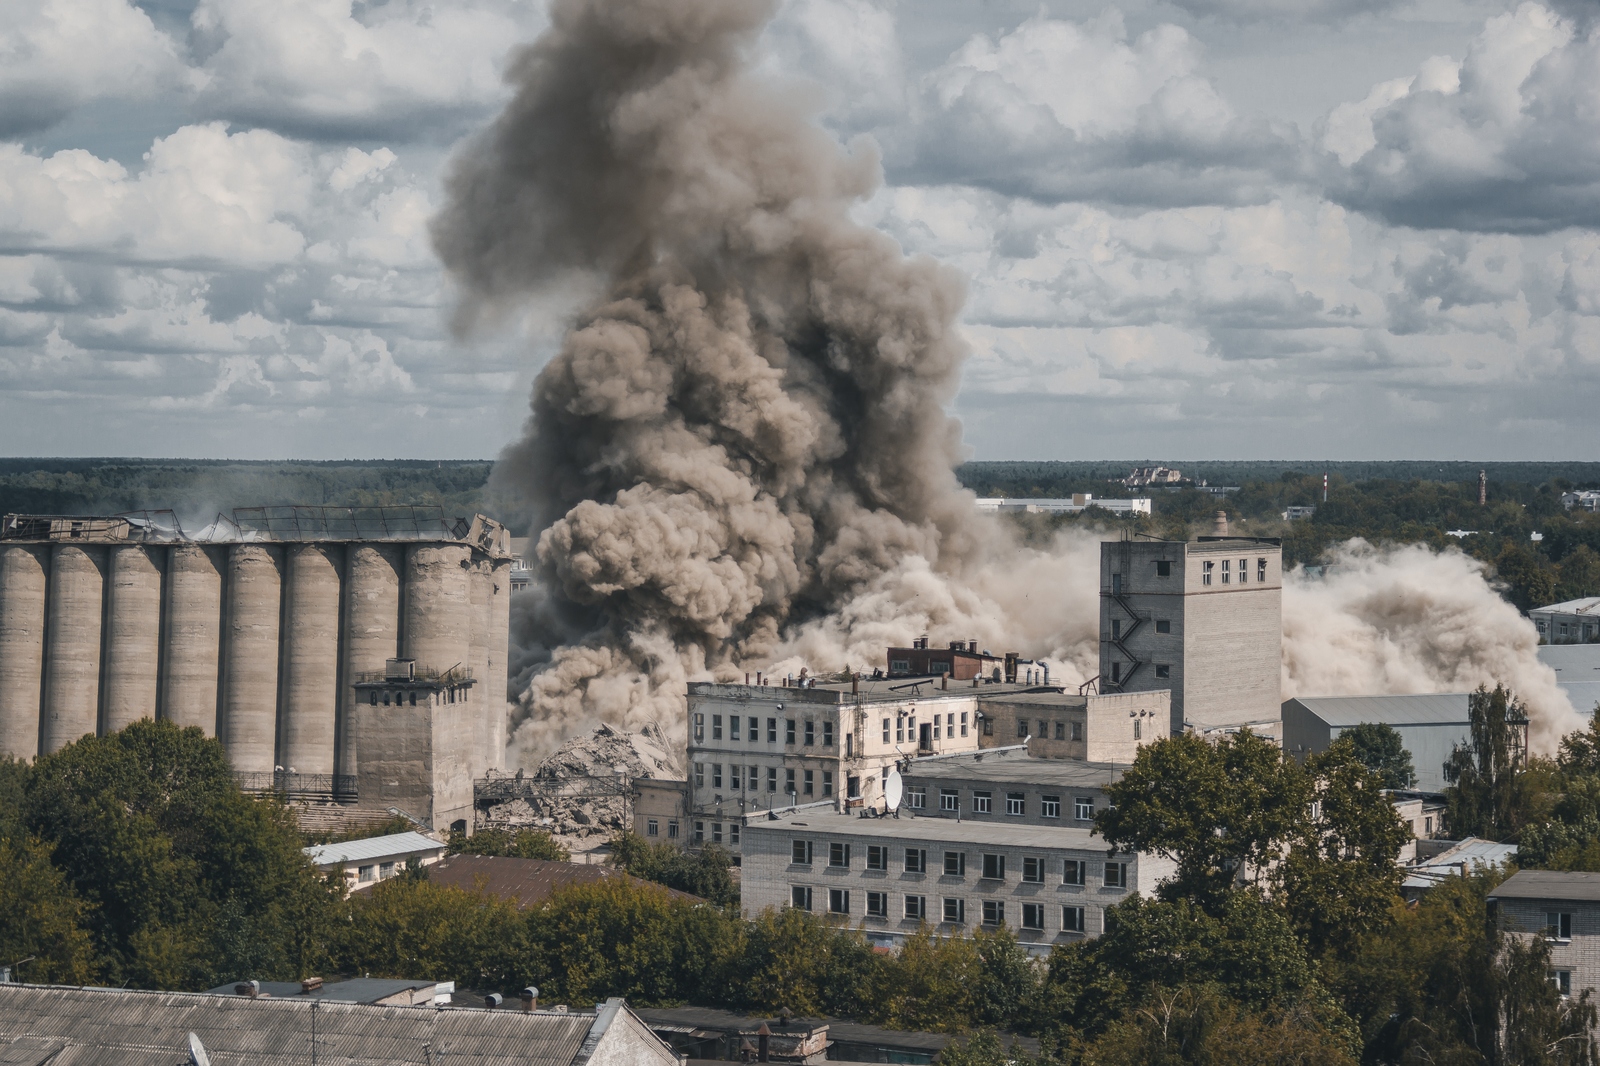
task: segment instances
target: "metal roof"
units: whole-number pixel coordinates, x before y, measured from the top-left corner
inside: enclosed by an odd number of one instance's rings
[[[1516,859],[1518,851],[1517,845],[1501,843],[1469,836],[1452,848],[1424,862],[1405,869],[1406,876],[1401,887],[1416,889],[1430,888],[1444,878],[1459,875],[1463,864],[1470,870],[1499,866]]]
[[[258,981],[260,994],[276,998],[299,997],[335,1002],[376,1003],[401,993],[435,988],[436,982],[429,980],[411,980],[368,978],[326,981],[318,988],[308,993],[299,982],[277,981]],[[232,982],[209,990],[208,995],[236,995],[235,987],[239,982]]]
[[[1036,758],[1019,749],[980,751],[910,762],[905,775],[906,780],[925,784],[940,780],[982,781],[1011,785],[1036,785],[1042,787],[1080,788],[1104,788],[1120,779],[1128,766],[1122,764],[1092,763],[1077,760]]]
[[[1317,697],[1297,697],[1286,702],[1297,703],[1331,727],[1340,728],[1366,723],[1382,723],[1395,726],[1448,725],[1465,725],[1469,723],[1468,706],[1469,693],[1445,693],[1439,694],[1385,695]]]
[[[1106,851],[1108,847],[1103,839],[1089,829],[1036,825],[1010,825],[987,820],[958,820],[935,817],[913,817],[903,809],[899,819],[891,817],[865,818],[812,809],[779,814],[770,819],[764,811],[746,814],[745,834],[763,831],[802,832],[846,836],[884,842],[924,841],[968,844]]]
[[[318,867],[406,857],[420,853],[443,851],[446,845],[415,831],[308,847],[302,850]]]
[[[753,1035],[764,1023],[774,1032],[806,1032],[826,1025],[830,1042],[869,1045],[889,1049],[936,1053],[958,1037],[946,1034],[896,1030],[829,1017],[791,1018],[752,1016],[712,1008],[686,1007],[638,1009],[635,1013],[653,1029],[667,1031],[710,1030]],[[1038,1047],[1037,1039],[1001,1032],[1003,1045],[1009,1046],[1014,1039],[1024,1046],[1036,1051]]]
[[[462,1066],[571,1066],[601,1018],[594,1013],[375,1006],[302,999],[253,998],[201,994],[15,985],[0,985],[0,1063],[30,1066],[172,1066],[189,1061],[188,1033],[197,1034],[215,1066],[301,1066],[311,1060],[314,1025],[318,1060],[348,1066],[434,1066],[441,1061]],[[625,1009],[620,1000],[612,1000],[602,1010]],[[671,1054],[662,1046],[660,1061],[670,1066]]]
[[[940,676],[916,678],[860,678],[856,692],[851,692],[851,682],[819,682],[804,688],[770,684],[763,686],[706,682],[689,682],[687,688],[690,696],[713,697],[725,699],[839,705],[920,702],[967,699],[986,699],[1005,694],[1060,692],[1059,686],[994,683],[986,681],[975,687],[971,681],[951,681],[947,688],[941,688]]]
[[[1595,615],[1600,614],[1600,597],[1585,597],[1551,605],[1532,608],[1529,613],[1542,613],[1580,615]]]
[[[1522,870],[1513,875],[1488,895],[1490,899],[1568,900],[1600,903],[1600,873],[1588,872],[1538,870]]]

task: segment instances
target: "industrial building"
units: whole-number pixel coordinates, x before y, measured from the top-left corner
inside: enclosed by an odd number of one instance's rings
[[[1297,697],[1282,704],[1283,749],[1303,760],[1307,755],[1326,750],[1343,731],[1365,723],[1386,724],[1396,729],[1411,757],[1416,776],[1413,788],[1425,792],[1442,792],[1447,785],[1443,768],[1455,747],[1471,744],[1468,693],[1379,696]]]
[[[1065,498],[977,498],[975,508],[981,513],[1000,513],[1004,512],[1025,513],[1061,514],[1081,513],[1093,508],[1120,515],[1148,515],[1152,513],[1152,502],[1150,498],[1108,499],[1095,497],[1088,493],[1081,493]]]
[[[1552,645],[1564,645],[1600,642],[1600,597],[1586,597],[1532,609],[1528,613],[1544,643]]]
[[[471,829],[474,780],[503,762],[511,555],[506,528],[484,516],[450,519],[437,507],[268,507],[236,509],[195,534],[186,533],[169,511],[103,517],[6,515],[0,527],[0,752],[28,760],[88,735],[111,733],[143,717],[200,728],[223,742],[242,785],[373,812],[396,808],[429,827]]]
[[[1249,727],[1264,733],[1276,733],[1280,710],[1282,560],[1279,540],[1226,536],[1226,518],[1219,518],[1219,534],[1192,542],[1124,539],[1101,544],[1100,591],[1100,673],[1096,682],[1101,693],[1170,690],[1170,732],[1217,732]]]
[[[1541,663],[1555,670],[1557,683],[1566,694],[1574,709],[1581,715],[1589,717],[1600,703],[1600,644],[1541,645],[1537,649],[1537,655]]]

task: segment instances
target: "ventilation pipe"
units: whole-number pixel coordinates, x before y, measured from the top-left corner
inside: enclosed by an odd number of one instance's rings
[[[1229,535],[1229,530],[1227,512],[1224,510],[1219,510],[1215,512],[1213,534],[1214,536],[1225,537]]]
[[[520,997],[522,1008],[525,1012],[531,1012],[537,1009],[539,991],[537,987],[533,986],[529,986],[521,990]]]

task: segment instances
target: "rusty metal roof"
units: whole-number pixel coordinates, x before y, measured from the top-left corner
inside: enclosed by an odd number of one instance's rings
[[[299,1066],[311,1062],[314,1029],[318,1062],[348,1066],[436,1066],[440,1062],[464,1066],[573,1066],[599,1017],[622,1001],[612,1001],[597,1013],[381,1006],[296,999],[225,997],[201,994],[0,984],[0,1064],[7,1066],[173,1066],[189,1062],[188,1033],[199,1036],[214,1066]],[[671,1064],[670,1052],[662,1046],[662,1062]]]
[[[519,909],[525,910],[542,903],[558,890],[573,885],[584,885],[619,879],[651,887],[675,897],[697,903],[705,901],[699,897],[635,877],[610,866],[523,858],[452,854],[427,868],[429,880],[434,884],[481,892],[506,900],[516,900]]]

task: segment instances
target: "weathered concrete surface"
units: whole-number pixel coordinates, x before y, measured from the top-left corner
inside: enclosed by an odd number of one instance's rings
[[[338,773],[356,774],[359,748],[359,694],[353,686],[360,675],[383,672],[386,660],[401,655],[402,625],[401,584],[405,566],[405,548],[400,545],[374,544],[351,544],[348,549],[346,581],[345,666],[343,702],[339,735]],[[368,806],[366,791],[360,791],[362,806]]]
[[[224,697],[218,730],[236,771],[269,772],[274,769],[279,670],[279,647],[283,562],[283,549],[259,544],[239,544],[231,550],[229,562],[229,610]]]
[[[421,669],[447,670],[457,666],[471,669],[471,604],[470,581],[471,548],[464,544],[409,545],[406,553],[405,616],[405,650]],[[476,685],[458,694],[458,702],[442,704],[432,716],[434,827],[447,829],[452,822],[463,819],[470,829],[473,819],[472,755],[477,730],[474,717],[480,695]]]
[[[101,733],[115,732],[137,720],[156,717],[159,674],[163,570],[167,548],[124,545],[111,547],[104,666],[103,694],[101,704]]]
[[[167,576],[167,620],[162,693],[162,716],[181,726],[201,728],[208,737],[218,734],[219,686],[223,629],[223,575],[226,568],[227,549],[180,543],[171,548]]]
[[[30,760],[38,754],[50,547],[42,545],[17,544],[0,547],[0,754]]]
[[[304,774],[333,774],[339,692],[339,646],[342,546],[312,543],[288,546],[287,627],[283,637],[283,711],[280,726],[279,762],[292,771]]]
[[[53,551],[45,657],[44,707],[41,726],[41,751],[51,753],[83,736],[95,734],[98,724],[103,604],[107,556],[106,549],[73,545],[56,545]]]
[[[491,626],[489,672],[484,682],[484,700],[489,709],[490,727],[490,768],[505,767],[510,710],[508,702],[509,639],[512,560],[496,560],[493,570],[493,595],[489,606]]]

